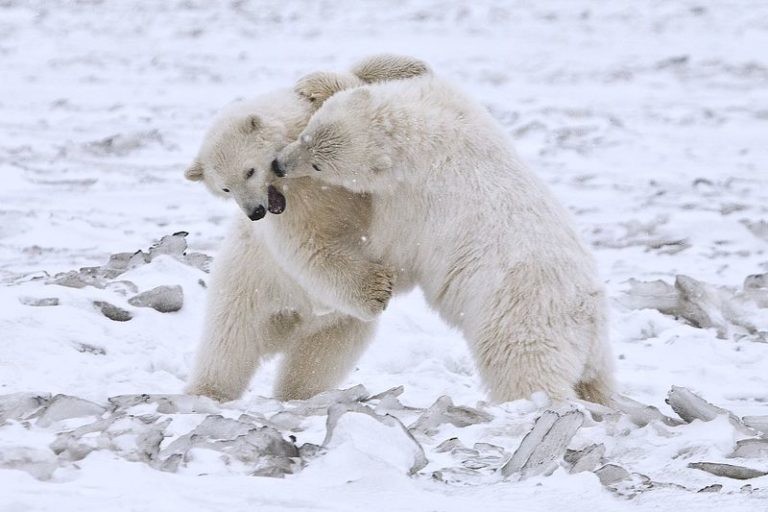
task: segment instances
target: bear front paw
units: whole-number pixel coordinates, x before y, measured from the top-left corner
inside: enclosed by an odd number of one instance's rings
[[[380,314],[386,308],[393,292],[394,278],[394,273],[391,269],[380,266],[370,273],[363,286],[364,301],[366,312],[373,316]]]

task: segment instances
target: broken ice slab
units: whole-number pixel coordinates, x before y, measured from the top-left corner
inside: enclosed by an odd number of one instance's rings
[[[73,418],[92,416],[101,416],[106,410],[106,408],[98,404],[77,397],[59,394],[53,397],[38,417],[36,423],[39,426],[44,428],[49,426],[58,421]]]
[[[309,399],[305,400],[294,400],[288,403],[293,407],[290,412],[303,416],[325,414],[330,406],[337,404],[353,404],[367,399],[371,395],[363,385],[357,385],[344,390],[331,390],[320,393]]]
[[[720,463],[699,462],[697,463],[689,463],[687,467],[704,471],[712,474],[718,476],[742,480],[756,478],[768,475],[768,471],[762,471],[747,467]]]
[[[350,443],[355,449],[372,455],[413,475],[425,467],[428,461],[421,445],[399,419],[389,414],[378,415],[369,407],[358,403],[335,404],[329,407],[326,425],[326,434],[322,447],[328,449],[336,448],[342,444]]]
[[[114,321],[123,322],[131,320],[133,316],[130,312],[107,302],[101,301],[94,301],[93,303],[101,312],[104,316]]]
[[[138,307],[148,307],[162,313],[175,312],[180,310],[183,305],[183,291],[182,287],[178,285],[172,286],[159,286],[147,291],[141,293],[128,300],[129,304]]]
[[[219,439],[229,440],[239,436],[245,435],[250,431],[258,427],[254,424],[240,421],[224,417],[220,415],[208,415],[192,432],[193,435],[204,436]]]
[[[742,418],[742,422],[747,426],[759,432],[764,435],[768,435],[768,416],[746,416]]]
[[[404,386],[401,385],[396,387],[391,388],[385,391],[369,397],[366,401],[376,400],[380,400],[384,399],[388,397],[393,397],[398,398],[404,391]]]
[[[754,458],[768,460],[768,439],[758,439],[746,439],[738,441],[736,448],[730,457],[741,458]]]
[[[115,410],[132,407],[140,404],[157,403],[157,412],[167,414],[172,414],[176,413],[185,414],[192,414],[203,413],[214,414],[220,412],[221,408],[219,404],[208,397],[179,394],[139,394],[135,395],[120,395],[108,398],[108,400]]]
[[[536,421],[532,429],[523,439],[520,445],[511,458],[501,469],[503,477],[507,477],[513,474],[520,474],[522,478],[542,474],[550,474],[558,465],[558,461],[563,458],[568,444],[583,423],[584,417],[580,411],[574,410],[562,414],[548,409]]]
[[[746,434],[751,434],[750,430],[731,412],[725,409],[720,408],[710,403],[686,388],[677,386],[672,386],[666,401],[670,406],[685,422],[690,423],[695,420],[699,420],[705,422],[711,421],[722,415],[727,416],[732,425],[739,431]]]
[[[625,480],[629,480],[631,477],[630,473],[625,469],[615,464],[606,464],[600,468],[594,471],[594,472],[598,477],[601,483],[605,486],[609,486]]]
[[[19,392],[5,395],[0,395],[0,426],[10,419],[15,420],[23,420],[32,416],[50,401],[51,394],[43,394]]]
[[[566,450],[564,457],[565,461],[572,465],[569,472],[574,474],[586,471],[592,471],[600,465],[606,450],[605,444],[600,444],[593,444],[581,450]]]
[[[449,423],[457,427],[464,427],[476,424],[489,422],[493,419],[492,415],[474,408],[463,406],[455,406],[449,396],[441,396],[426,410],[422,414],[409,428],[410,430],[428,435],[434,435],[441,424]]]
[[[633,423],[640,427],[643,427],[654,421],[658,421],[668,426],[678,426],[685,423],[677,419],[667,416],[660,412],[658,408],[649,405],[643,404],[623,395],[614,395],[612,398],[612,406],[626,414]]]

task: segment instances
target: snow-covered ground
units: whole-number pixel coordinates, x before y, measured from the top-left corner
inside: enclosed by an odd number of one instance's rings
[[[723,463],[768,471],[768,389],[768,282],[746,276],[768,273],[768,4],[762,1],[670,2],[396,0],[392,2],[30,1],[2,0],[0,10],[0,469],[0,510],[238,510],[419,511],[512,510],[768,510],[768,475],[738,481],[687,466],[695,462]],[[364,55],[385,51],[419,56],[488,106],[512,137],[520,153],[573,212],[581,232],[593,248],[611,296],[612,336],[621,394],[658,408],[667,418],[629,404],[623,412],[587,411],[582,404],[553,406],[561,415],[576,407],[581,425],[567,447],[577,451],[596,444],[603,456],[579,461],[588,471],[574,472],[574,452],[539,474],[501,471],[548,405],[542,397],[489,406],[462,338],[440,322],[417,293],[395,299],[383,316],[376,341],[343,385],[350,390],[296,404],[269,399],[275,363],[260,370],[243,400],[224,405],[180,396],[198,341],[206,292],[204,258],[180,258],[181,235],[120,275],[95,272],[98,286],[68,287],[53,283],[55,274],[105,264],[112,254],[145,250],[166,235],[185,230],[190,253],[214,255],[236,206],[218,201],[181,177],[216,109],[231,100],[289,85],[302,74],[321,69],[343,69]],[[665,400],[672,385],[686,387],[732,414],[683,424]],[[160,285],[182,285],[185,303],[179,312],[163,313],[129,304],[131,296]],[[93,302],[111,303],[133,315],[127,322],[110,321]]]

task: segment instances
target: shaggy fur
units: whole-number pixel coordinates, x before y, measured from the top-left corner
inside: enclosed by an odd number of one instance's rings
[[[315,114],[299,138],[279,153],[279,168],[291,179],[312,176],[359,193],[371,193],[373,214],[368,232],[370,256],[409,272],[396,278],[419,283],[428,301],[449,324],[460,329],[468,341],[482,377],[493,399],[503,401],[527,397],[541,389],[555,399],[581,398],[606,403],[612,391],[612,362],[606,335],[606,312],[603,289],[596,275],[592,257],[579,240],[567,214],[545,187],[519,160],[499,126],[484,109],[441,80],[430,76],[406,81],[375,84],[329,95],[327,76],[318,87],[329,98]],[[311,80],[302,83],[305,92],[312,89]]]
[[[276,183],[270,166],[278,151],[297,137],[314,111],[313,101],[297,87],[233,105],[222,112],[207,134],[198,155],[184,174],[191,181],[203,181],[215,195],[233,198],[247,215],[239,215],[215,262],[211,280],[205,329],[187,391],[226,401],[241,396],[263,357],[278,353],[285,354],[274,394],[283,399],[306,398],[336,385],[345,376],[373,335],[377,315],[384,309],[392,293],[393,271],[378,259],[370,257],[365,237],[372,214],[370,197],[338,187],[322,185],[312,178]],[[333,88],[377,80],[409,78],[418,70],[427,71],[426,65],[412,58],[376,55],[355,66],[355,74],[338,74]],[[268,206],[268,185],[273,184],[286,197],[287,209],[280,215],[269,215],[253,223],[246,217],[257,208]],[[320,90],[319,74],[312,83]]]

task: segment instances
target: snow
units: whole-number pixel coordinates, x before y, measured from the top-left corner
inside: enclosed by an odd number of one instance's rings
[[[314,510],[562,510],[761,510],[768,507],[768,476],[738,481],[689,467],[692,462],[726,463],[768,472],[766,456],[732,457],[738,442],[768,435],[739,424],[764,425],[768,411],[768,312],[763,288],[746,289],[745,277],[768,272],[768,6],[756,0],[655,2],[398,0],[387,4],[363,2],[35,1],[5,0],[0,11],[0,271],[0,510]],[[608,412],[580,404],[552,404],[542,397],[489,405],[463,340],[428,309],[418,291],[395,299],[384,314],[376,340],[337,392],[308,402],[281,403],[269,397],[277,368],[272,360],[257,375],[242,400],[223,405],[181,397],[200,333],[206,294],[205,259],[179,257],[173,250],[141,261],[116,277],[97,276],[99,287],[72,288],[51,283],[55,274],[107,264],[110,255],[145,250],[165,236],[185,230],[189,253],[215,255],[230,216],[241,212],[181,177],[215,111],[231,100],[284,87],[311,70],[343,69],[362,56],[384,51],[416,55],[485,104],[509,132],[520,154],[573,212],[578,228],[595,253],[611,299],[611,335],[621,393],[659,412]],[[575,473],[562,461],[551,475],[504,478],[499,472],[546,409],[562,414],[576,406],[585,419],[567,447],[573,451],[604,444],[603,461],[624,470],[630,477],[605,486],[592,470]],[[663,281],[673,290],[678,274],[695,279],[703,293],[685,298],[713,321],[710,328],[652,309],[634,309],[633,282]],[[266,459],[251,447],[269,435],[252,431],[266,426],[303,450],[283,479],[252,475]],[[682,386],[732,414],[684,424],[664,401],[672,386]],[[170,314],[131,305],[132,297],[160,286],[181,286],[184,307]],[[250,445],[222,426],[185,445],[184,438],[213,415],[244,423]],[[116,322],[102,315],[97,300],[132,313],[130,321]],[[345,407],[326,446],[328,406]],[[168,446],[178,440],[186,455],[174,472]],[[109,397],[143,394],[151,398],[115,403]],[[468,422],[451,422],[447,399]],[[409,477],[420,450],[429,463]],[[606,480],[624,473],[611,467],[598,473]],[[715,492],[696,492],[715,483],[723,487]],[[90,430],[74,440],[63,434]]]

